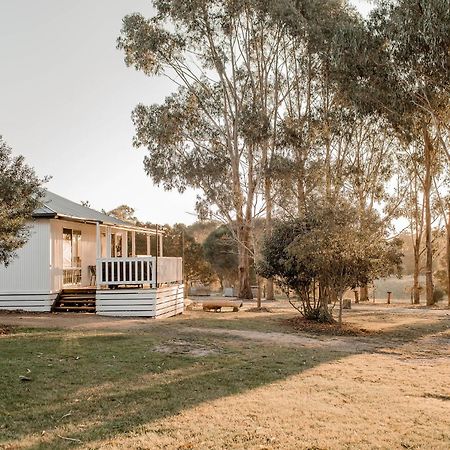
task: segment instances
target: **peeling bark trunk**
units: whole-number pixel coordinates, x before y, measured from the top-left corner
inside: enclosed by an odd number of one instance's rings
[[[253,297],[250,284],[250,253],[249,249],[250,241],[250,227],[244,223],[238,226],[238,246],[239,280],[238,298],[243,299],[252,299]]]
[[[425,168],[424,190],[425,206],[425,221],[426,255],[426,302],[427,306],[433,305],[433,266],[432,241],[431,218],[431,198],[432,176],[432,145],[428,130],[425,126],[423,129],[424,140]]]
[[[302,155],[299,161],[297,161],[298,169],[299,173],[297,179],[297,212],[299,217],[302,217],[305,212],[306,208],[306,196],[305,192],[304,173],[304,160]]]
[[[420,304],[420,296],[419,279],[420,271],[419,267],[420,261],[419,252],[414,247],[414,258],[413,289],[413,303],[416,304]]]
[[[271,186],[271,181],[268,174],[266,174],[265,179],[265,189],[266,211],[266,233],[270,236],[272,232],[272,209]],[[273,301],[274,299],[274,288],[273,279],[266,279],[266,300]]]
[[[449,206],[449,212],[448,221],[446,229],[447,233],[447,246],[446,250],[447,264],[447,288],[448,306],[450,306],[450,204]]]
[[[261,309],[262,304],[261,299],[261,281],[259,277],[257,277],[257,308]]]
[[[368,290],[368,286],[366,285],[364,285],[360,287],[359,292],[360,290],[360,295],[359,300],[362,301],[368,301],[369,299]]]

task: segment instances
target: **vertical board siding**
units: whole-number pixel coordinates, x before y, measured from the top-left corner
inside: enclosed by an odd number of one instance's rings
[[[30,223],[30,237],[26,245],[17,251],[17,257],[15,257],[8,267],[0,266],[0,294],[28,293],[43,292],[48,294],[50,291],[50,227],[48,219],[40,219]]]
[[[184,285],[182,284],[173,286],[161,288],[157,290],[156,302],[156,306],[155,317],[160,318],[168,317],[180,314],[184,312]]]

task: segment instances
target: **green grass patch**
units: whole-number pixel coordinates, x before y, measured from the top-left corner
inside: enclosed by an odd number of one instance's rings
[[[185,334],[173,323],[165,323],[144,331],[106,331],[102,332],[29,329],[15,329],[13,334],[1,336],[0,345],[0,447],[4,444],[31,442],[28,448],[65,448],[88,443],[95,440],[135,432],[143,425],[162,418],[174,415],[185,409],[207,401],[243,392],[287,377],[337,357],[335,353],[273,346],[254,342],[242,342],[231,337]],[[226,326],[228,321],[202,320],[203,326]],[[249,321],[246,329],[259,329],[261,319]],[[235,329],[244,324],[233,319],[228,325]],[[62,432],[73,441],[64,440],[59,436]],[[198,326],[194,319],[189,325]]]
[[[297,313],[249,313],[244,310],[237,313],[219,313],[209,312],[201,313],[200,317],[181,318],[177,319],[178,322],[190,327],[201,328],[216,328],[253,331],[270,332],[285,332],[283,333],[295,332],[292,327],[286,324],[286,319],[294,317],[298,315]]]

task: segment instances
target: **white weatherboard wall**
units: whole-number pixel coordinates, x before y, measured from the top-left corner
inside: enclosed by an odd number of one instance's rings
[[[174,285],[166,287],[158,288],[156,298],[156,308],[155,317],[158,318],[168,317],[182,313],[183,313],[184,309],[184,285],[180,284],[181,285]]]
[[[97,290],[96,295],[96,313],[100,315],[119,316],[154,317],[159,318],[168,317],[183,313],[184,309],[184,305],[183,284],[150,289],[113,289]]]
[[[28,311],[50,311],[55,296],[51,294],[50,263],[50,221],[47,219],[41,219],[31,222],[30,237],[25,246],[17,251],[17,256],[8,267],[0,266],[0,309],[7,309],[11,310],[20,309]]]

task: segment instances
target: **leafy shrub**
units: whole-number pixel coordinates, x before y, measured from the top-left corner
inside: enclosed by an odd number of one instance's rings
[[[445,294],[444,290],[439,287],[435,287],[434,291],[433,292],[433,302],[434,304],[443,300]]]
[[[354,207],[346,203],[331,205],[321,204],[317,202],[304,217],[277,223],[274,227],[272,234],[263,241],[258,269],[259,274],[266,278],[274,278],[290,298],[292,291],[301,306],[296,306],[291,299],[291,304],[306,318],[322,322],[333,322],[329,304],[335,304],[337,300],[341,302],[344,292],[348,289],[367,284],[375,278],[388,276],[400,272],[401,258],[401,243],[396,240],[387,240],[384,224],[375,216],[366,217],[363,225],[354,218],[359,216]]]

